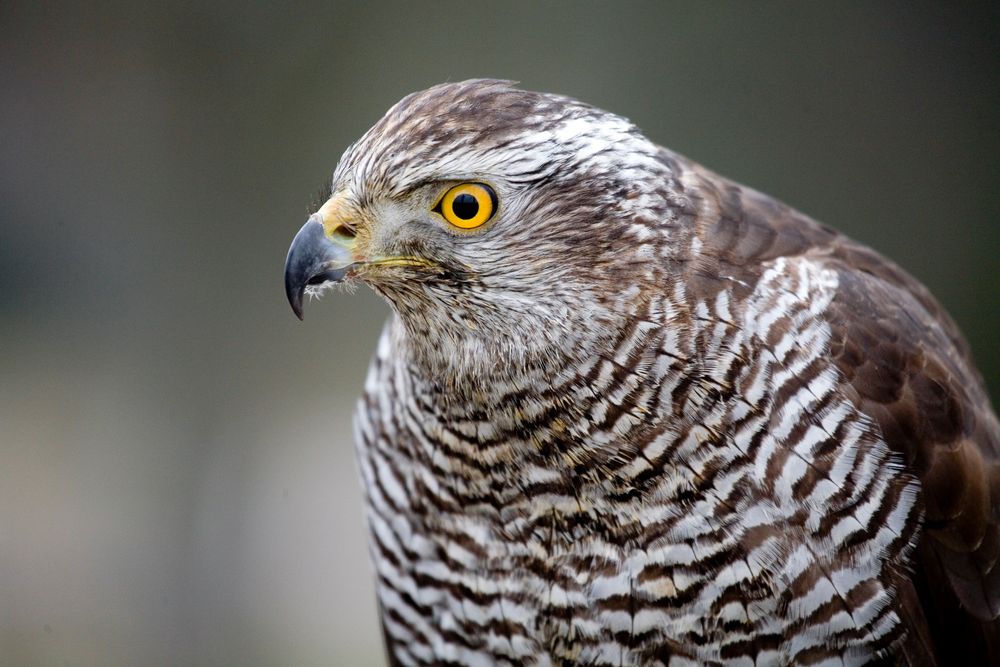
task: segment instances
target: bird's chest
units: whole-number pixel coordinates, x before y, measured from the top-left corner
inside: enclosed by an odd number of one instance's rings
[[[765,569],[752,570],[741,558],[740,536],[746,532],[737,515],[725,513],[711,497],[690,497],[685,505],[638,503],[633,499],[595,496],[592,492],[574,498],[553,492],[514,500],[499,508],[450,511],[417,493],[399,494],[398,514],[370,519],[376,538],[376,549],[395,545],[393,553],[375,561],[380,573],[380,596],[390,634],[396,629],[413,650],[424,651],[421,662],[452,661],[463,664],[493,664],[506,660],[515,664],[638,664],[718,654],[733,623],[761,626],[773,613],[777,600]],[[739,609],[725,605],[724,595],[739,591]],[[426,643],[423,649],[406,637],[421,636]],[[413,480],[423,474],[414,468]]]
[[[730,456],[755,446],[764,451],[773,436],[764,426],[751,438],[710,439],[712,429],[669,436],[668,448],[700,443],[682,465],[662,465],[640,495],[616,485],[567,487],[526,466],[519,469],[520,482],[495,484],[467,470],[462,482],[444,482],[458,464],[411,456],[398,438],[391,449],[375,438],[359,451],[384,627],[393,653],[404,657],[402,664],[738,664],[748,658],[759,664],[788,664],[832,633],[845,633],[832,654],[865,662],[873,635],[861,625],[877,622],[878,632],[889,632],[897,623],[883,579],[884,559],[869,556],[884,551],[894,538],[890,532],[857,534],[855,519],[824,520],[830,505],[800,502],[781,492],[787,472],[778,475],[771,491],[756,472],[772,470],[755,458]],[[865,492],[879,499],[889,488],[879,484]],[[843,611],[856,601],[841,591],[858,591],[858,610]],[[640,472],[648,456],[638,456],[635,464]],[[817,482],[813,496],[828,489]],[[865,463],[852,453],[852,466]],[[452,452],[461,444],[455,435]]]
[[[644,345],[638,372],[623,372],[615,360],[597,359],[584,389],[571,382],[540,392],[515,392],[518,410],[479,413],[465,405],[457,418],[425,388],[379,366],[359,419],[359,454],[384,624],[391,650],[405,664],[747,664],[792,664],[820,658],[863,664],[877,645],[888,645],[899,626],[890,575],[907,537],[868,521],[879,513],[905,517],[914,499],[883,444],[854,406],[835,391],[836,381],[812,342],[823,335],[805,320],[759,358],[726,344],[725,329],[705,335],[712,363],[696,370],[674,366],[684,347],[672,338]]]

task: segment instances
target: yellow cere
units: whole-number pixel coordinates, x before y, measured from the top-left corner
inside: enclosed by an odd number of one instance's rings
[[[451,224],[462,229],[473,229],[482,225],[492,217],[496,207],[496,196],[492,189],[487,185],[479,183],[464,183],[448,190],[435,209]]]

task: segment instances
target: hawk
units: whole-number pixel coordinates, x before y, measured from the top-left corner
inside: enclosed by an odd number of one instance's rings
[[[285,289],[300,318],[303,297],[334,284],[365,283],[387,300],[393,312],[378,343],[355,416],[357,450],[384,637],[392,665],[724,665],[997,664],[1000,647],[1000,426],[957,327],[924,287],[892,262],[787,206],[650,142],[628,120],[565,97],[521,90],[504,81],[474,80],[440,85],[404,98],[343,155],[332,177],[331,195],[294,237],[285,265]]]

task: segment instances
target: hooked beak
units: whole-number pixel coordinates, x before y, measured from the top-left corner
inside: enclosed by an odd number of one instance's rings
[[[284,275],[286,295],[293,311],[299,319],[303,319],[302,300],[307,286],[341,281],[356,261],[354,257],[355,236],[352,230],[344,224],[331,221],[327,209],[332,200],[318,212],[310,217],[293,239],[286,259]]]

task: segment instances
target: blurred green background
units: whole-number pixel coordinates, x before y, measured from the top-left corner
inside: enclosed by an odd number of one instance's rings
[[[4,2],[0,12],[0,664],[16,666],[186,665],[251,666],[370,665],[382,660],[351,443],[350,413],[386,307],[370,293],[330,296],[297,322],[283,298],[281,269],[288,244],[342,151],[402,95],[438,82],[483,76],[518,79],[527,88],[566,93],[632,118],[652,138],[740,181],[777,196],[893,257],[934,291],[964,328],[994,396],[1000,394],[998,178],[1000,163],[1000,23],[995,6],[906,3],[661,3],[203,4],[104,4],[100,7]]]

